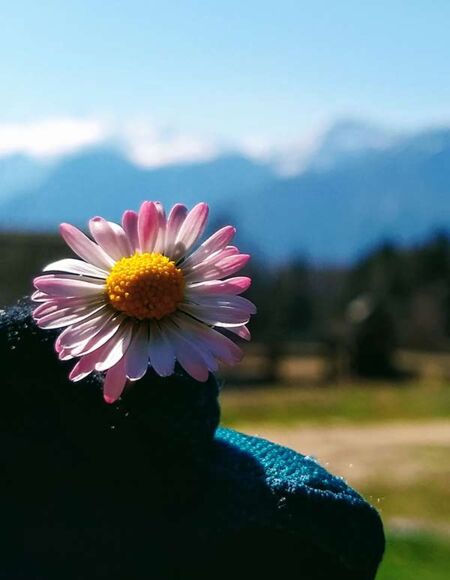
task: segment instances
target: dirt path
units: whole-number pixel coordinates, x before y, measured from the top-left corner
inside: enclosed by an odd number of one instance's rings
[[[313,456],[334,473],[343,477],[353,484],[358,485],[374,479],[387,478],[391,481],[400,483],[419,475],[426,468],[428,475],[432,475],[433,469],[442,474],[442,470],[448,469],[448,460],[444,466],[441,458],[450,451],[450,421],[439,420],[430,422],[401,422],[377,425],[361,426],[307,426],[277,427],[271,426],[263,427],[241,426],[239,430],[266,438],[285,446],[290,447],[304,454]]]

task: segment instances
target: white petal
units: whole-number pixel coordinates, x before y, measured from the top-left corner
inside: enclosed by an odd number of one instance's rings
[[[124,315],[119,314],[114,316],[106,321],[90,338],[76,345],[71,349],[71,353],[75,356],[84,356],[98,350],[100,348],[113,338],[127,319]]]
[[[222,308],[220,307],[231,308],[248,313],[249,314],[256,314],[256,307],[251,301],[241,296],[227,295],[218,295],[202,296],[195,296],[190,302],[194,303],[199,306],[213,307]]]
[[[240,277],[235,277],[224,280],[213,280],[192,284],[188,284],[186,288],[186,296],[191,297],[194,301],[199,296],[206,296],[222,294],[223,295],[237,295],[247,290],[251,284],[251,278],[242,276]]]
[[[186,283],[192,283],[213,280],[218,280],[231,275],[243,268],[248,261],[250,257],[248,254],[237,254],[235,255],[228,256],[212,264],[203,262],[191,270],[185,277]]]
[[[150,334],[149,353],[150,363],[159,376],[169,376],[173,374],[174,370],[176,356],[174,347],[170,341],[164,328],[164,323],[161,323],[161,328],[157,322],[152,322],[150,329]]]
[[[134,331],[132,340],[126,354],[125,367],[126,374],[130,380],[137,380],[143,377],[147,371],[148,367],[149,353],[149,325],[147,321],[138,323],[137,327]]]
[[[97,349],[108,341],[115,333],[126,318],[125,316],[109,309],[105,309],[84,320],[65,329],[59,337],[59,343],[62,347],[71,351],[74,356],[78,356],[85,355]]]
[[[229,245],[221,249],[215,251],[211,253],[201,261],[191,267],[185,267],[185,263],[183,261],[182,265],[186,272],[186,275],[192,271],[197,271],[211,265],[217,264],[227,257],[239,255],[240,252],[236,246]]]
[[[71,307],[85,306],[89,306],[105,302],[102,295],[102,297],[93,296],[89,297],[82,296],[78,297],[66,297],[52,296],[45,294],[46,298],[47,297],[45,301],[40,301],[41,303],[33,312],[33,316],[38,315],[41,309],[45,308],[45,305],[52,305],[57,307],[61,309]]]
[[[250,316],[247,310],[242,310],[232,307],[202,306],[193,304],[181,303],[178,309],[208,324],[215,326],[240,326],[249,322]]]
[[[180,328],[186,328],[195,336],[196,340],[201,342],[204,349],[208,349],[214,356],[223,362],[231,365],[235,364],[241,360],[243,355],[242,351],[239,346],[227,337],[210,327],[180,312],[174,316],[174,320]]]
[[[52,313],[62,309],[62,306],[55,300],[47,300],[39,305],[33,312],[33,318],[36,320],[45,316]]]
[[[92,305],[84,307],[74,308],[68,308],[59,310],[48,315],[38,319],[37,323],[40,328],[51,329],[59,328],[71,325],[84,320],[88,317],[106,307],[105,303],[101,303],[93,306]]]
[[[104,309],[99,312],[92,315],[81,322],[68,327],[58,336],[58,341],[62,348],[72,348],[88,340],[98,333],[102,326],[114,316],[114,313],[108,310]]]
[[[177,359],[180,364],[185,370],[189,374],[195,379],[201,382],[205,382],[208,379],[209,373],[208,367],[201,353],[197,347],[189,341],[177,327],[169,321],[167,321],[164,328],[174,345]]]
[[[60,271],[75,274],[79,274],[95,278],[106,279],[108,275],[108,272],[104,270],[80,260],[74,259],[64,259],[54,262],[46,266],[43,270],[44,272],[51,271]]]
[[[58,356],[59,360],[63,361],[67,361],[73,359],[74,357],[69,351],[64,349],[60,349],[58,352]]]
[[[98,350],[87,355],[82,357],[76,364],[69,375],[69,379],[75,382],[81,380],[95,370],[95,365],[101,356],[104,351],[107,347],[106,345]]]
[[[104,294],[105,282],[104,280],[87,279],[86,277],[60,274],[62,275],[47,275],[36,278],[33,282],[36,288],[54,297],[86,297],[99,296],[99,298]]]
[[[125,354],[127,350],[131,340],[133,328],[133,322],[128,322],[106,343],[107,347],[100,360],[96,363],[95,368],[98,371],[105,371],[107,370],[119,362]]]
[[[51,296],[45,293],[38,290],[31,295],[31,300],[33,300],[35,302],[44,302],[50,299],[52,297]]]

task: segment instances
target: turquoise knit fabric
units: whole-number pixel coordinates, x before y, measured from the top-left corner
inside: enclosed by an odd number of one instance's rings
[[[381,520],[377,511],[373,508],[341,478],[332,475],[315,460],[263,439],[242,434],[232,430],[220,428],[215,435],[219,447],[219,482],[221,478],[220,472],[227,464],[228,474],[232,473],[245,489],[245,498],[240,495],[240,502],[234,505],[235,517],[228,511],[223,525],[233,526],[233,522],[238,521],[243,526],[242,516],[245,512],[252,524],[275,529],[298,536],[299,550],[304,540],[318,548],[323,554],[341,563],[344,569],[360,578],[372,578],[384,551],[384,538]],[[235,455],[239,456],[248,469],[243,469]],[[245,473],[248,480],[244,486]]]

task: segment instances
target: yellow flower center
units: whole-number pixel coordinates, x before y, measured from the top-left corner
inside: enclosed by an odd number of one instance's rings
[[[106,282],[106,293],[111,304],[114,308],[140,320],[147,319],[160,319],[176,310],[178,303],[183,300],[184,286],[183,272],[169,258],[159,253],[136,253],[132,256],[120,259],[112,268]]]

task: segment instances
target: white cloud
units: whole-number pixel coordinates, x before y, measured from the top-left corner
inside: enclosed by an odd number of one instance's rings
[[[321,142],[325,129],[321,127],[309,132],[303,131],[299,139],[294,140],[282,139],[275,140],[259,135],[238,139],[234,142],[225,144],[218,139],[171,129],[161,128],[149,119],[136,119],[132,121],[121,121],[68,118],[53,118],[25,123],[0,123],[0,157],[16,154],[22,154],[40,159],[52,159],[76,152],[92,146],[103,145],[119,147],[130,161],[139,166],[151,168],[181,163],[201,162],[213,159],[225,152],[236,152],[263,163],[270,163],[281,175],[291,175],[301,172],[308,164]]]
[[[80,120],[68,118],[60,118],[58,119],[50,119],[26,123],[0,123],[0,156],[6,156],[14,154],[25,154],[33,157],[44,158],[53,157],[68,154],[100,142],[106,139],[108,134],[106,126],[98,120]]]
[[[324,135],[327,129],[326,125],[322,125],[312,130],[302,132],[301,136],[297,139],[292,139],[274,140],[259,136],[253,136],[242,139],[240,143],[239,150],[244,154],[256,160],[266,163],[271,163],[280,175],[286,176],[298,174],[306,168],[321,144]]]
[[[34,158],[49,159],[73,153],[91,146],[105,144],[119,146],[133,163],[146,167],[155,167],[185,162],[202,161],[213,158],[218,155],[221,149],[213,140],[194,135],[159,128],[149,121],[137,121],[122,123],[114,123],[92,119],[54,118],[22,123],[0,123],[0,157],[18,154],[23,154]]]
[[[183,134],[178,132],[158,129],[147,122],[129,124],[123,129],[119,131],[119,138],[122,142],[128,157],[138,165],[146,167],[155,167],[185,162],[204,161],[216,157],[220,152],[219,145],[211,140],[194,135]]]

